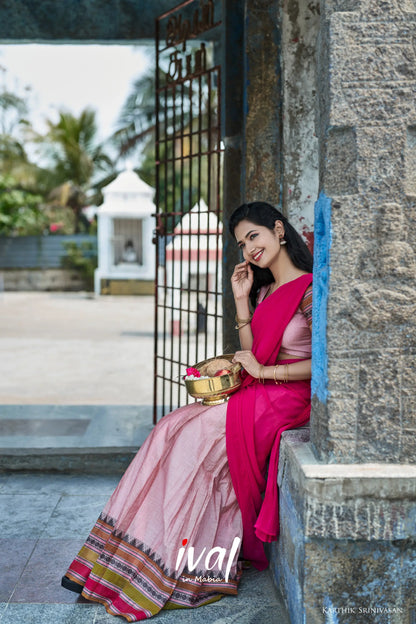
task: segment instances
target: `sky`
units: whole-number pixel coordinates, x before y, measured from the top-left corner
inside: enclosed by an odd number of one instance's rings
[[[0,68],[7,70],[0,72],[0,80],[7,80],[7,85],[20,95],[25,92],[25,87],[30,87],[29,96],[30,109],[34,111],[30,118],[35,129],[41,132],[45,128],[43,120],[47,118],[57,121],[57,109],[64,108],[77,116],[86,106],[96,109],[100,140],[104,140],[113,132],[115,123],[133,81],[142,73],[153,64],[152,57],[153,49],[142,46],[120,45],[76,45],[10,44],[0,46]]]

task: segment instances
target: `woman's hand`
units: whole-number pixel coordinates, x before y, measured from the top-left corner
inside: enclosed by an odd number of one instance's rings
[[[234,363],[239,362],[243,367],[252,377],[259,378],[262,366],[256,359],[252,352],[248,350],[242,351],[237,351],[234,356],[232,362]]]
[[[236,300],[244,298],[248,298],[253,282],[253,272],[251,267],[248,261],[244,261],[235,266],[234,271],[231,278],[231,284],[234,297]]]

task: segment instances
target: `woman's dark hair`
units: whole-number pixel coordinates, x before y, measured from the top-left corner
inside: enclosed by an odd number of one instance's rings
[[[313,266],[313,257],[306,244],[302,238],[284,215],[270,204],[259,201],[244,204],[239,207],[232,213],[229,223],[229,229],[233,237],[235,228],[241,221],[246,220],[254,224],[266,227],[273,231],[275,230],[275,223],[277,219],[282,222],[284,227],[285,233],[286,249],[291,260],[296,267],[307,272],[312,272]],[[262,286],[272,283],[274,279],[270,269],[262,269],[251,263],[250,264],[253,270],[254,278],[253,284],[250,294],[250,301],[255,308],[259,290]]]

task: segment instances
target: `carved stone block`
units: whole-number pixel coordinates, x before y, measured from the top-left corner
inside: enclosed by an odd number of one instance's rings
[[[344,127],[342,128],[329,128],[326,148],[326,160],[325,187],[329,195],[348,195],[356,193],[358,189],[357,176],[357,142],[355,128]]]

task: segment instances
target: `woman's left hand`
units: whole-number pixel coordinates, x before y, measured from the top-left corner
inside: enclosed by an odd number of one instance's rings
[[[244,350],[242,351],[237,351],[234,355],[232,362],[234,363],[239,362],[243,367],[252,377],[259,378],[262,366],[256,359],[251,350]]]

